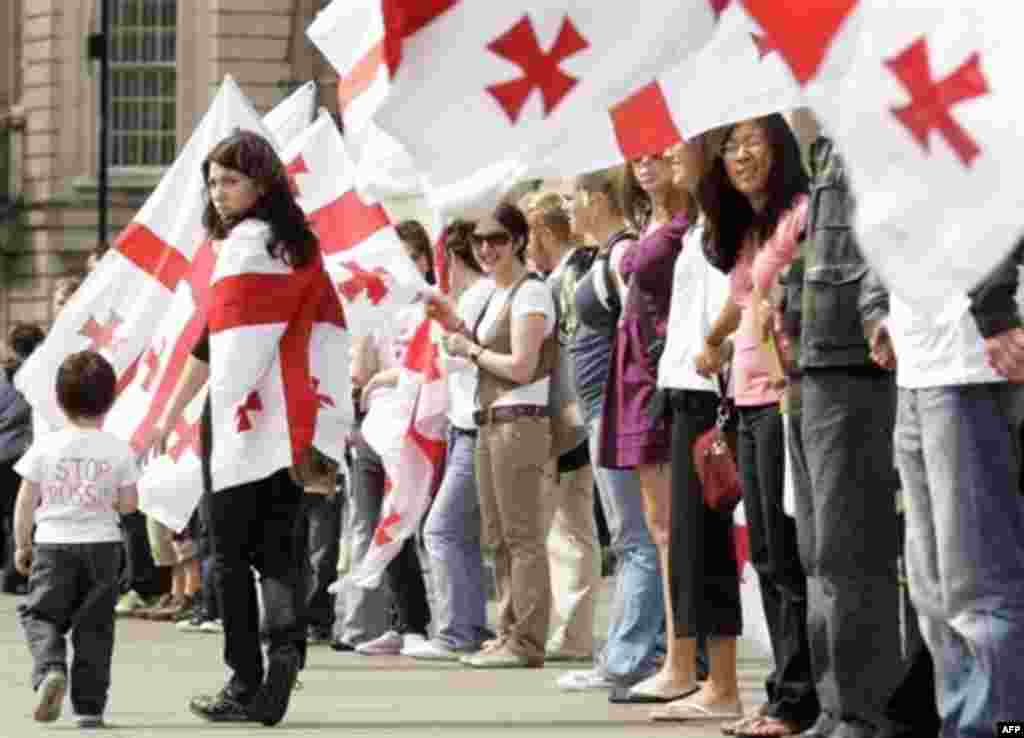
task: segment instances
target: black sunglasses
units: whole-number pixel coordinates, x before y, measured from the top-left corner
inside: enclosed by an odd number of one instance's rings
[[[488,234],[473,234],[472,239],[473,246],[481,247],[485,242],[494,247],[503,247],[510,243],[512,239],[511,235],[506,232],[499,232]]]

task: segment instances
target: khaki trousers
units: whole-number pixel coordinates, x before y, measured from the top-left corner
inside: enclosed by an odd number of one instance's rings
[[[551,443],[550,419],[544,418],[521,418],[510,422],[490,424],[480,427],[476,452],[476,469],[480,499],[482,536],[484,544],[495,548],[495,567],[498,604],[497,633],[509,649],[527,658],[531,664],[543,664],[551,608],[550,580],[542,500],[543,468],[550,455]]]
[[[593,469],[590,465],[569,472],[557,473],[557,460],[551,460],[545,465],[543,491],[547,553],[551,574],[553,605],[559,623],[548,642],[548,651],[584,656],[590,655],[593,650],[596,594],[600,583],[601,560],[594,513]]]

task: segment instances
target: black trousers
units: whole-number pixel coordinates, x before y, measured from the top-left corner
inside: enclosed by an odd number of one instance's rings
[[[303,607],[303,619],[308,626],[329,631],[334,620],[334,596],[326,590],[337,577],[337,567],[340,554],[341,521],[343,497],[339,493],[331,496],[305,493],[303,497],[302,510],[298,519],[297,536],[304,553],[302,561],[303,571],[303,588],[300,599]]]
[[[66,636],[70,630],[73,652],[70,674],[70,690],[73,709],[80,715],[102,715],[106,706],[111,677],[111,668],[115,626],[115,607],[119,593],[118,576],[121,563],[122,546],[119,542],[71,544],[36,544],[33,548],[33,559],[29,581],[29,592],[24,602],[18,606],[19,616],[33,660],[32,685],[36,689],[50,670],[68,673]]]
[[[738,637],[742,630],[742,613],[738,574],[732,535],[732,516],[712,511],[704,503],[701,485],[694,466],[692,449],[699,436],[715,425],[719,397],[713,392],[673,391],[671,395],[672,421],[671,459],[672,463],[672,488],[670,556],[670,582],[676,637]]]
[[[15,547],[13,521],[13,512],[21,481],[20,476],[12,469],[20,457],[0,464],[0,565],[2,569],[0,588],[5,592],[11,593],[26,582],[25,576],[18,573],[14,565],[14,551]]]
[[[301,566],[295,534],[296,520],[301,507],[302,489],[292,481],[288,469],[282,469],[267,478],[212,493],[208,497],[212,563],[224,633],[224,660],[233,673],[228,687],[238,697],[244,699],[254,696],[262,683],[264,674],[258,606],[252,568],[259,572],[270,655],[295,649],[305,636],[298,617],[297,596],[301,586]]]
[[[751,562],[758,575],[764,611],[771,640],[775,666],[765,683],[772,716],[801,723],[813,723],[819,712],[819,703],[812,674],[807,631],[807,581],[800,561],[795,522],[783,509],[785,443],[782,417],[777,404],[739,408],[740,418],[737,459],[743,490],[743,501],[748,527]]]

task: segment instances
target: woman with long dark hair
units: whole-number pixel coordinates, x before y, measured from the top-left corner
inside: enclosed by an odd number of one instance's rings
[[[813,724],[820,710],[811,669],[806,627],[807,607],[807,581],[799,558],[795,523],[783,510],[784,467],[786,450],[780,404],[784,390],[768,336],[772,311],[764,302],[782,270],[795,258],[806,220],[809,184],[795,136],[780,114],[740,122],[727,129],[720,154],[697,191],[706,219],[703,246],[711,263],[729,276],[729,298],[706,338],[703,352],[697,358],[698,369],[708,377],[722,366],[722,343],[734,330],[733,387],[740,420],[737,463],[741,477],[752,564],[758,574],[764,610],[772,643],[775,667],[766,684],[767,704],[752,718],[729,728],[742,735],[775,736],[796,734]]]
[[[215,695],[194,698],[190,709],[204,719],[217,722],[260,721],[270,726],[283,719],[297,675],[305,636],[296,610],[301,568],[294,532],[303,492],[286,466],[262,479],[215,490],[211,466],[213,443],[211,401],[208,397],[203,413],[201,432],[204,493],[200,505],[209,529],[216,589],[225,632],[224,659],[231,672],[227,685]],[[201,165],[209,199],[202,220],[219,264],[269,259],[287,279],[307,279],[313,270],[322,270],[317,239],[291,191],[285,169],[271,145],[257,134],[241,131],[218,143]],[[209,378],[210,383],[256,384],[260,377],[219,377],[211,373],[211,322],[197,343],[168,404],[150,437],[161,451],[171,427]],[[264,669],[253,567],[259,572],[265,615],[265,629],[269,637],[268,664]],[[305,289],[288,323],[289,329],[300,311],[324,298],[320,291]],[[242,312],[260,307],[246,303],[240,306]]]

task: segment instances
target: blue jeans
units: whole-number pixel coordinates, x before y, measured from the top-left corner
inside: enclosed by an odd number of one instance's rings
[[[912,390],[900,389],[895,444],[906,509],[906,559],[910,593],[919,615],[922,633],[934,659],[937,676],[937,696],[943,736],[993,736],[997,720],[1019,719],[1024,715],[1024,501],[1020,489],[1020,406],[1024,387],[1006,384],[979,384]]]
[[[476,435],[451,427],[449,435],[444,479],[424,523],[423,536],[434,584],[434,606],[437,625],[436,638],[447,647],[458,650],[475,650],[484,639],[486,631],[486,593],[481,544],[480,508],[475,475]]]
[[[609,677],[624,683],[635,683],[657,670],[656,659],[665,649],[665,624],[662,580],[659,569],[657,550],[650,537],[643,511],[639,480],[635,471],[606,469],[595,464],[592,470],[611,536],[611,543],[618,556],[619,562],[606,645],[598,658],[598,665]],[[587,420],[591,458],[597,459],[601,419],[599,415]]]

